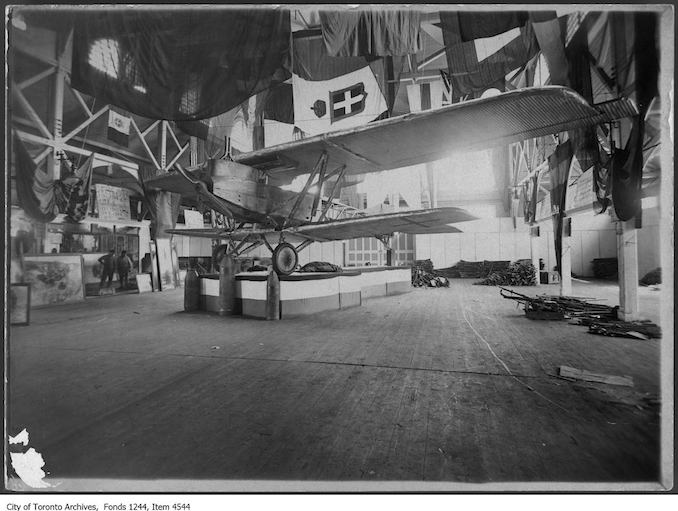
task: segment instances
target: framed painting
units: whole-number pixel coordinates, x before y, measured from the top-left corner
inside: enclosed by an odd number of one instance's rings
[[[44,254],[42,255],[25,255],[23,263],[23,280],[31,285],[32,301],[32,306],[38,306],[77,301],[85,299],[85,291],[82,258],[80,254]]]
[[[21,283],[13,283],[10,285],[9,296],[9,304],[10,325],[24,325],[22,326],[29,325],[31,300],[31,287],[29,284]]]

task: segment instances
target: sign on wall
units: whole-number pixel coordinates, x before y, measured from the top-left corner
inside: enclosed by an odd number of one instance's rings
[[[569,211],[583,207],[589,207],[596,201],[595,193],[593,187],[593,170],[590,170],[579,175],[576,179],[568,185],[566,196],[566,211]]]
[[[186,210],[184,212],[185,224],[187,228],[204,228],[204,223],[203,215],[200,211]]]
[[[95,184],[96,196],[96,200],[99,218],[109,220],[131,220],[129,192],[128,190],[103,184]]]
[[[546,194],[543,200],[537,203],[536,214],[536,220],[538,221],[546,219],[551,218],[552,214],[553,214],[552,210],[550,194]]]

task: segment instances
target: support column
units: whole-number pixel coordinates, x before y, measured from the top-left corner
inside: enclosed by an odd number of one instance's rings
[[[218,311],[218,315],[225,316],[237,314],[236,308],[235,275],[235,261],[233,257],[229,255],[224,255],[220,261],[219,284]]]
[[[562,226],[561,266],[560,269],[560,296],[572,296],[571,258],[570,227],[570,221],[567,217],[563,219]]]
[[[530,229],[530,248],[532,264],[534,266],[535,272],[536,285],[539,287],[540,283],[539,242],[540,230],[539,226],[531,226]]]
[[[47,163],[48,174],[52,176],[54,180],[60,179],[61,161],[62,156],[61,152],[63,114],[64,110],[64,101],[65,81],[66,73],[64,69],[64,59],[62,46],[64,42],[60,37],[57,37],[57,43],[56,47],[57,51],[57,59],[56,72],[54,73],[53,106],[51,117],[51,124],[50,128],[54,139],[54,145],[51,152],[48,156]]]
[[[167,142],[166,138],[167,132],[167,121],[162,120],[160,124],[160,166],[164,173],[168,170],[166,168],[167,160]]]
[[[638,319],[639,315],[638,282],[638,264],[637,241],[637,232],[634,219],[627,221],[617,221],[616,226],[617,252],[618,264],[619,298],[620,308],[618,314],[619,319],[627,321]]]
[[[190,145],[189,162],[190,166],[194,166],[198,164],[198,148],[197,137],[191,136],[189,140]]]

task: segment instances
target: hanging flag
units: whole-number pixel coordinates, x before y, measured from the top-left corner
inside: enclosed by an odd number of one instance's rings
[[[364,125],[376,119],[388,109],[387,104],[371,67],[367,66],[361,69],[333,79],[324,81],[307,81],[293,74],[294,113],[295,125],[310,136],[336,130]]]
[[[643,122],[640,118],[636,118],[633,123],[633,127],[625,148],[615,150],[612,156],[612,190],[611,194],[616,216],[623,221],[630,220],[640,213],[641,201],[642,167],[642,160],[643,156],[642,145]]]
[[[354,10],[320,11],[322,35],[328,54],[334,56],[403,56],[418,53],[422,47],[420,32],[420,24],[421,12],[416,10],[379,9],[381,10]]]
[[[452,94],[451,85],[449,77],[449,73],[443,70],[439,70],[441,77],[441,81],[443,88],[443,102],[449,105],[452,101]]]
[[[15,132],[14,136],[15,172],[16,188],[20,206],[31,218],[40,222],[48,222],[54,219],[58,212],[54,190],[54,183],[47,174],[37,167],[19,136]]]
[[[120,145],[127,147],[129,143],[129,137],[131,122],[130,117],[119,112],[112,108],[110,108],[108,118],[108,139]]]
[[[443,101],[446,96],[445,87],[442,80],[436,80],[438,81],[411,84],[407,85],[407,91],[408,101],[410,108],[410,112],[416,112],[439,108],[443,106]]]
[[[336,56],[329,55],[319,31],[305,30],[293,33],[293,71],[296,76],[308,81],[327,81],[362,69],[369,66],[377,80],[382,94],[387,100],[389,114],[392,113],[395,100],[398,90],[399,82],[398,78],[403,67],[404,57]]]
[[[87,158],[84,164],[71,175],[55,183],[55,190],[60,212],[65,214],[67,219],[77,223],[82,221],[86,216],[90,203],[91,189],[93,174],[93,169],[94,153]]]
[[[548,159],[551,183],[551,208],[554,233],[554,241],[557,265],[557,271],[560,271],[561,266],[562,246],[562,233],[563,219],[565,215],[565,207],[566,193],[570,167],[573,155],[572,144],[570,140],[567,141],[557,146],[556,150]]]
[[[532,19],[532,26],[541,52],[544,56],[549,70],[550,82],[551,85],[557,85],[568,86],[569,82],[567,72],[568,66],[565,51],[563,32],[561,25],[561,20],[557,18],[555,12],[549,13],[544,13],[540,18]]]
[[[495,88],[501,91],[505,90],[505,78],[508,73],[526,64],[539,50],[533,29],[529,23],[515,32],[515,37],[509,40],[506,35],[501,34],[494,40],[487,39],[464,42],[461,37],[461,30],[458,17],[456,12],[440,11],[440,18],[448,64],[449,77],[454,97],[459,98],[466,96],[479,97],[486,89]]]

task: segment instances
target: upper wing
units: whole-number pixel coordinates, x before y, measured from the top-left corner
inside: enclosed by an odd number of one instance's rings
[[[315,224],[310,224],[290,229],[289,232],[303,236],[318,241],[327,241],[386,235],[396,232],[414,234],[439,233],[452,233],[461,232],[461,230],[448,224],[472,220],[477,218],[463,209],[451,207],[411,211],[404,211],[386,214],[338,220]]]
[[[468,101],[433,110],[405,115],[371,123],[364,126],[332,132],[247,153],[235,157],[236,161],[266,171],[274,184],[290,183],[295,176],[309,172],[323,151],[328,152],[330,166],[346,165],[346,174],[357,174],[399,168],[444,158],[455,152],[491,148],[527,139],[600,123],[637,114],[636,105],[625,99],[592,108],[579,94],[567,88],[552,86],[540,88],[529,88],[507,92],[497,96]]]

